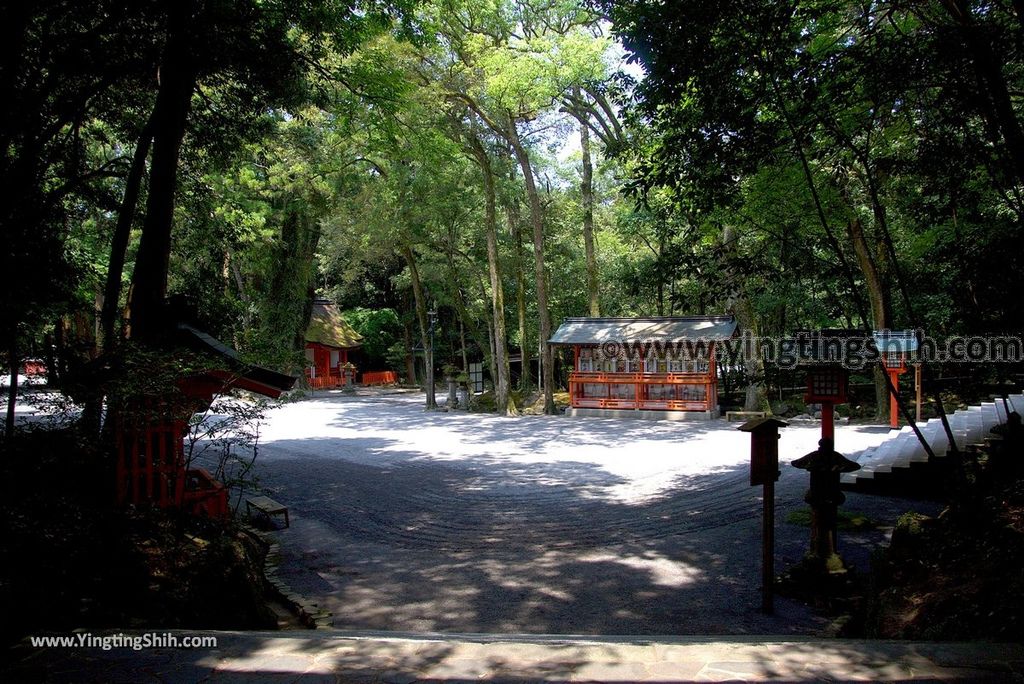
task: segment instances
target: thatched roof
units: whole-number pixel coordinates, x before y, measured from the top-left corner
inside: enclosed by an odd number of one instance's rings
[[[337,348],[350,349],[361,346],[363,338],[343,318],[335,305],[327,300],[316,300],[313,305],[312,315],[305,336],[306,341]]]

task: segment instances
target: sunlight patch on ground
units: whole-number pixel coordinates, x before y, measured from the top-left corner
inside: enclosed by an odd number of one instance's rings
[[[658,555],[647,554],[643,556],[620,556],[608,553],[592,553],[581,556],[580,560],[585,562],[604,563],[615,563],[637,571],[645,572],[650,578],[650,584],[671,588],[682,588],[700,581],[703,575],[702,571],[696,567]]]
[[[301,439],[303,452],[329,458],[346,458],[366,465],[381,466],[421,461],[462,463],[489,459],[507,481],[554,487],[578,487],[582,497],[638,505],[669,494],[693,477],[743,470],[749,462],[749,436],[737,430],[738,424],[723,422],[680,422],[550,416],[499,417],[482,414],[425,412],[415,394],[376,401],[363,397],[330,396],[289,404],[271,413],[262,437],[265,444]],[[783,428],[779,454],[783,465],[816,447],[820,428],[816,422]],[[849,455],[879,443],[888,436],[876,428],[837,426],[837,449]],[[467,490],[487,491],[487,479],[468,484]],[[606,473],[606,482],[595,482],[594,471]],[[582,486],[579,474],[589,472],[591,481]],[[564,465],[562,471],[529,466]],[[348,443],[359,446],[351,455],[344,446]]]
[[[327,607],[337,615],[357,615],[366,623],[383,625],[397,622],[411,625],[417,630],[431,631],[441,624],[470,624],[477,619],[477,606],[482,592],[478,587],[455,584],[446,580],[450,571],[446,568],[432,582],[434,589],[421,594],[420,600],[397,601],[398,597],[406,596],[401,587],[395,586],[390,592],[384,587],[384,596],[390,595],[395,598],[382,600],[381,587],[358,584],[348,586],[345,590],[341,601]]]

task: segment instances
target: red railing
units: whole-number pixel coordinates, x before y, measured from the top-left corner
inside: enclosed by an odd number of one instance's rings
[[[354,383],[355,371],[354,367],[341,368],[343,369],[333,368],[326,372],[316,371],[314,375],[314,369],[310,368],[306,368],[306,380],[309,388],[314,390],[321,389],[327,389],[344,387]]]
[[[118,460],[116,465],[117,493],[119,503],[127,504],[151,503],[163,508],[182,503],[185,481],[183,442],[185,427],[184,421],[168,421],[117,431]]]
[[[389,385],[398,383],[398,375],[396,371],[375,371],[371,372],[364,372],[362,375],[361,384],[365,386],[378,385]]]
[[[218,481],[206,470],[201,468],[187,470],[183,499],[183,502],[194,515],[204,515],[215,518],[226,518],[228,514],[228,490],[222,483]]]
[[[717,406],[717,394],[714,376],[709,373],[632,373],[586,372],[577,371],[570,374],[569,386],[572,408],[630,409],[685,411],[708,411]]]
[[[344,386],[344,380],[342,376],[336,375],[330,375],[326,376],[307,377],[307,380],[311,389],[327,389],[340,387]]]
[[[116,464],[117,494],[119,504],[153,505],[159,508],[177,507],[186,509],[196,515],[206,515],[212,517],[228,517],[228,492],[225,486],[213,478],[207,470],[201,468],[186,470],[185,465],[183,440],[186,427],[183,421],[155,421],[144,427],[122,429],[117,432],[118,459]]]

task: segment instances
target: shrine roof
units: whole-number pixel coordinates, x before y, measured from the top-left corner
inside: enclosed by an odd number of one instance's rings
[[[708,316],[658,317],[634,318],[600,318],[588,317],[566,318],[548,342],[554,345],[599,344],[607,342],[627,343],[640,342],[670,342],[700,339],[712,341],[725,340],[733,337],[737,329],[737,322],[734,316],[728,315]]]
[[[213,371],[212,374],[222,380],[224,385],[238,387],[267,396],[275,398],[294,387],[296,377],[244,362],[235,350],[212,336],[188,324],[180,323],[176,326],[177,334],[177,341],[196,351],[212,355],[224,363],[227,368],[223,371]]]
[[[360,347],[363,340],[362,336],[345,321],[336,305],[327,300],[316,300],[313,305],[312,313],[305,337],[307,342],[316,343],[331,347],[350,349]]]

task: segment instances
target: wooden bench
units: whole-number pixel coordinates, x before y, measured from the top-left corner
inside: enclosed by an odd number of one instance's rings
[[[283,514],[285,521],[285,528],[290,527],[289,513],[287,507],[266,496],[251,496],[246,498],[247,515],[251,518],[253,508],[269,518],[271,515]]]
[[[734,420],[747,420],[757,418],[762,418],[766,417],[766,413],[763,411],[726,411],[726,421],[731,422]]]

